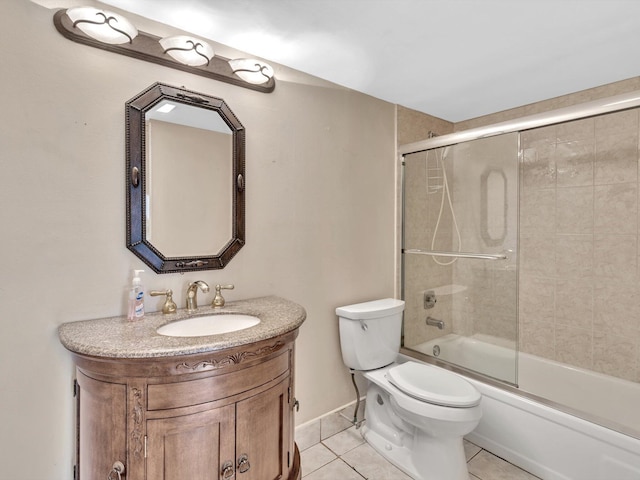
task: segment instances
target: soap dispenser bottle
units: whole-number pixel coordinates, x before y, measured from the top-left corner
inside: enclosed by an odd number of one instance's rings
[[[127,317],[129,321],[141,320],[144,316],[144,291],[139,274],[144,272],[144,270],[134,270],[134,274],[129,297],[128,315]]]

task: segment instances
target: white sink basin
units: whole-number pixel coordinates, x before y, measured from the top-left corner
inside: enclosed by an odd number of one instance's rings
[[[185,337],[192,337],[213,335],[227,333],[242,330],[256,325],[260,323],[260,319],[254,316],[239,314],[219,314],[213,315],[198,316],[170,323],[158,328],[157,333],[164,336]]]

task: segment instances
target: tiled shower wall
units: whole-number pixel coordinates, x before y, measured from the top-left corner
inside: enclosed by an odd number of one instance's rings
[[[640,115],[637,109],[527,131],[521,134],[519,238],[519,348],[524,352],[634,381],[640,381],[640,301],[638,181]],[[504,308],[499,305],[499,292],[509,291],[501,281],[515,282],[515,271],[493,271],[494,264],[463,262],[453,267],[437,267],[427,255],[405,259],[406,274],[405,297],[407,304],[406,318],[416,320],[405,323],[405,345],[409,347],[450,332],[468,335],[483,333],[508,340],[515,339],[515,310],[511,313],[505,308],[516,304],[506,295]],[[407,208],[415,218],[407,218],[407,248],[428,248],[439,205],[440,194],[430,194],[424,187],[426,161],[413,162],[406,179],[407,187],[421,189],[419,194],[410,198],[420,206]],[[462,309],[443,295],[435,309],[427,312],[422,308],[421,299],[423,290],[448,283],[469,285]],[[427,313],[445,321],[446,327],[443,332],[423,324]],[[454,249],[450,218],[445,216],[442,227]],[[457,195],[471,188],[463,186]],[[468,226],[471,216],[461,223]]]
[[[638,172],[639,112],[636,109],[523,132],[521,136],[522,150],[520,204],[520,284],[519,291],[520,349],[525,352],[630,380],[640,381],[640,287],[638,265]]]
[[[517,248],[517,164],[518,142],[516,133],[474,141],[470,144],[460,145],[405,156],[405,228],[404,245],[406,249],[499,253]],[[516,292],[516,257],[506,261],[494,261],[440,257],[435,258],[427,255],[404,254],[405,276],[404,290],[405,308],[404,346],[412,347],[449,333],[469,336],[477,334],[490,335],[505,346],[515,347],[517,327]],[[493,192],[497,203],[492,201],[493,209],[482,201],[483,181],[490,171],[503,173],[508,197],[503,196],[501,191]],[[489,225],[505,225],[503,238],[487,239]],[[424,293],[431,290],[436,294],[437,304],[432,308],[425,311],[423,304]],[[442,330],[424,324],[427,316],[445,322]],[[446,186],[452,199],[455,221],[447,200]],[[454,225],[460,230],[459,242]],[[446,170],[447,182],[443,173],[443,164]]]
[[[424,342],[443,333],[433,327],[425,328],[422,304],[422,292],[432,286],[451,284],[452,270],[445,267],[438,268],[427,256],[414,256],[411,262],[407,264],[406,276],[412,278],[406,283],[411,286],[405,293],[405,317],[420,320],[412,323],[405,323],[404,333],[405,341],[413,345]],[[407,227],[407,248],[423,248],[431,240],[432,228],[428,225],[434,225],[439,206],[435,202],[427,201],[428,197],[438,197],[437,193],[430,193],[422,187],[427,174],[426,153],[421,153],[418,161],[412,163],[412,170],[405,173],[405,180],[419,193],[414,198],[417,203],[411,211],[416,213],[414,217],[405,221]],[[453,132],[454,125],[444,120],[402,107],[398,105],[397,118],[398,146],[427,139],[429,132],[441,135]],[[442,301],[438,303],[432,314],[447,321],[451,318],[451,302]],[[442,231],[450,231],[450,217],[447,213],[442,221]],[[426,265],[437,267],[429,271],[429,277],[424,275]],[[444,332],[451,332],[451,322],[447,322]],[[429,158],[430,167],[434,167],[435,155]],[[399,277],[401,272],[398,268],[397,284],[402,283]],[[442,242],[447,239],[440,239],[439,248],[445,248]],[[397,237],[401,236],[400,225],[398,225]],[[396,190],[402,191],[399,183]]]
[[[468,290],[451,296],[453,302],[454,332],[465,336],[486,335],[503,346],[512,349],[516,347],[517,333],[517,256],[510,253],[516,251],[518,240],[518,214],[517,210],[518,196],[518,133],[512,133],[481,139],[451,148],[454,171],[453,181],[454,207],[462,239],[462,251],[480,253],[508,253],[508,259],[495,261],[475,259],[460,259],[453,264],[453,285],[465,285]],[[515,353],[508,357],[513,360],[507,380],[514,381]],[[489,172],[494,179],[502,179],[497,182],[489,182]]]
[[[404,286],[405,314],[404,331],[404,345],[409,347],[417,345],[453,331],[452,295],[440,295],[439,290],[453,283],[453,271],[451,266],[442,266],[435,263],[432,257],[424,255],[404,254],[405,279]],[[438,168],[439,152],[421,152],[405,156],[405,190],[410,193],[405,196],[405,225],[404,245],[406,249],[415,249],[430,250],[436,224],[438,219],[442,194],[442,170]],[[452,234],[452,217],[449,209],[445,207],[439,223],[434,250],[450,250],[454,249]],[[432,310],[425,310],[423,304],[424,292],[434,290],[437,296],[437,302]],[[444,322],[444,329],[440,330],[424,323],[428,315]],[[445,162],[449,177],[453,176],[452,162]],[[431,183],[437,183],[434,189],[430,188]]]

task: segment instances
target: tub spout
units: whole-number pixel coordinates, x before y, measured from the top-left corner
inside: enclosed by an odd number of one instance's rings
[[[439,329],[442,330],[444,327],[444,323],[442,320],[438,320],[430,316],[429,315],[426,319],[426,324],[430,326],[435,326]]]

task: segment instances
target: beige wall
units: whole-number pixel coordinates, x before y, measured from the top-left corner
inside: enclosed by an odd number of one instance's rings
[[[454,127],[454,131],[460,131],[492,124],[519,118],[526,116],[549,111],[616,95],[634,91],[640,90],[640,77],[634,77],[629,79],[569,94],[495,113],[455,123]]]
[[[60,36],[52,24],[52,11],[23,0],[4,0],[0,21],[3,43],[1,140],[0,211],[0,297],[2,301],[0,347],[2,353],[0,433],[1,477],[19,480],[70,479],[73,459],[73,400],[71,392],[73,373],[70,355],[58,342],[56,328],[64,322],[124,314],[125,289],[132,268],[146,268],[125,246],[124,103],[157,80],[224,98],[247,129],[247,244],[224,270],[193,274],[142,274],[147,289],[172,288],[181,306],[188,281],[201,279],[209,283],[233,283],[237,287],[226,295],[228,300],[276,294],[302,304],[309,314],[297,341],[297,393],[301,406],[297,424],[316,417],[353,400],[352,385],[341,359],[335,307],[394,294],[395,136],[395,106],[281,67],[276,68],[278,83],[274,94],[259,93],[77,44]],[[169,28],[148,23],[142,29],[161,35],[172,32]],[[163,300],[149,298],[147,308],[158,311]],[[220,46],[221,55],[237,54]]]
[[[445,120],[401,106],[397,106],[397,125],[398,123],[397,139],[398,145],[402,145],[423,140],[428,137],[429,132],[438,135],[442,135],[454,132],[454,124]]]

